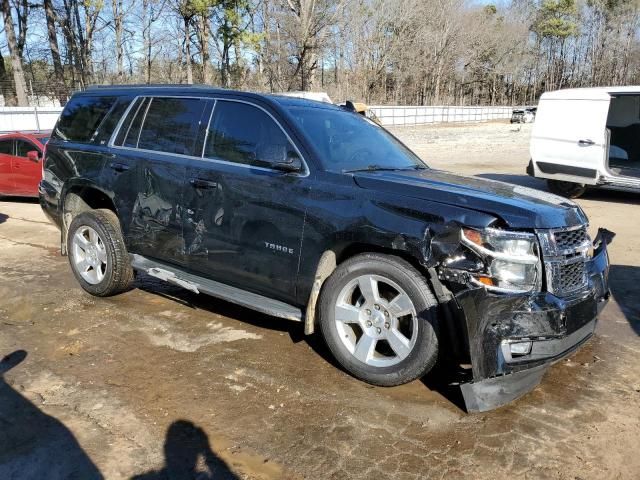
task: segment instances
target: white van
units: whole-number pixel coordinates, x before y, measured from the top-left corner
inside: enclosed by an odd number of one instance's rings
[[[530,176],[547,179],[550,191],[574,198],[579,196],[589,187],[600,187],[631,191],[640,191],[640,86],[623,87],[602,87],[559,90],[545,93],[541,96],[531,136],[530,147],[531,160],[526,170]]]

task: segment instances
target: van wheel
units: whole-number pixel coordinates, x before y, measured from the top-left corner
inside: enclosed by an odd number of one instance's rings
[[[554,180],[549,179],[547,182],[548,187],[551,192],[568,198],[577,198],[583,195],[586,191],[586,185],[577,183],[564,181]]]
[[[381,386],[392,386],[406,383],[424,375],[435,365],[438,355],[437,322],[437,301],[424,277],[406,261],[392,256],[371,253],[356,256],[339,265],[323,286],[320,302],[320,324],[323,337],[335,358],[352,375],[366,382]]]
[[[102,297],[109,296],[125,291],[129,288],[133,280],[133,272],[126,249],[118,218],[112,210],[102,209],[85,211],[76,216],[71,223],[67,237],[67,251],[72,271],[83,289],[93,295]]]

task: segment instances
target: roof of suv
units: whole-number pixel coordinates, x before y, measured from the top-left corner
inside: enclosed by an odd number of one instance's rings
[[[187,85],[183,84],[177,85],[169,85],[159,84],[155,85],[141,84],[136,85],[109,85],[91,86],[81,94],[92,95],[119,95],[128,94],[147,95],[170,94],[184,96],[196,94],[210,94],[233,95],[243,96],[249,98],[265,100],[271,102],[276,102],[281,105],[289,107],[293,106],[313,108],[339,109],[340,107],[324,102],[296,97],[288,96],[218,88],[200,84]]]

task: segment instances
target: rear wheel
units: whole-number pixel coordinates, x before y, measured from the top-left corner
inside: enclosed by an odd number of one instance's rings
[[[553,193],[569,198],[577,198],[583,195],[586,191],[586,185],[577,183],[564,181],[554,180],[549,179],[547,182],[549,190]]]
[[[395,257],[378,254],[362,254],[346,261],[338,267],[324,285],[320,305],[321,330],[327,344],[336,359],[349,373],[362,380],[375,385],[390,386],[406,383],[426,374],[435,365],[438,355],[437,326],[437,302],[423,276],[407,262]]]
[[[133,272],[128,256],[117,216],[112,211],[104,209],[85,211],[76,216],[71,223],[67,237],[67,249],[69,260],[73,273],[84,290],[96,296],[110,296],[121,292],[129,288],[133,280]]]

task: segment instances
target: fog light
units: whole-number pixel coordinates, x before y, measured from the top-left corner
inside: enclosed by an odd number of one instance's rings
[[[509,346],[512,357],[527,355],[531,352],[532,346],[532,341],[523,341],[519,342],[510,343]]]

